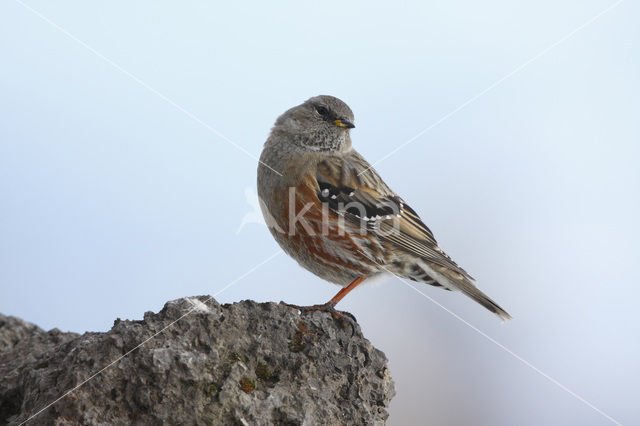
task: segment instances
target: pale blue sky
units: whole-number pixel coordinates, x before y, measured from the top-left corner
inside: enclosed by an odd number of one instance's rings
[[[421,290],[623,424],[639,423],[640,323],[638,318],[640,211],[640,34],[638,2],[625,1],[380,164],[375,168],[422,216],[447,252],[478,280],[478,285],[515,317],[505,325],[465,297],[424,286]],[[173,298],[215,293],[278,250],[265,227],[250,222],[237,232],[243,217],[252,211],[244,190],[255,189],[256,161],[13,0],[3,0],[0,7],[0,312],[22,317],[42,327],[76,331],[109,329],[116,317],[136,319]],[[203,1],[91,2],[26,2],[52,21],[257,157],[274,119],[286,109],[316,94],[331,94],[345,100],[355,112],[354,146],[372,163],[615,3],[611,1],[518,2],[346,3],[212,4]],[[388,355],[398,393],[391,406],[389,424],[596,425],[613,423],[402,283],[388,277],[351,293],[340,305],[355,314],[368,338]],[[247,299],[312,304],[328,300],[338,289],[305,271],[285,256],[279,256],[216,297],[223,303]]]

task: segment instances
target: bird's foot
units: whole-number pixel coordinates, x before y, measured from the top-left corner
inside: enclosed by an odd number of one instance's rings
[[[345,317],[349,317],[351,319],[356,323],[356,319],[350,312],[339,311],[335,309],[335,305],[331,303],[319,304],[321,305],[302,306],[280,302],[282,304],[286,306],[294,308],[298,310],[303,313],[317,311],[326,312],[330,313],[333,319],[340,322],[343,327],[346,327],[347,323]]]

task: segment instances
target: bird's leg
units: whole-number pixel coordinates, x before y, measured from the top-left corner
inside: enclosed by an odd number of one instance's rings
[[[341,301],[345,296],[362,282],[367,278],[363,277],[359,277],[354,280],[347,286],[342,288],[330,301],[325,304],[330,306],[335,307],[339,301]]]
[[[337,311],[335,307],[339,301],[343,299],[346,295],[367,278],[364,277],[358,277],[347,286],[342,288],[331,300],[324,304],[307,306],[302,306],[283,303],[287,306],[300,310],[302,312],[318,311],[329,312],[334,319],[343,319],[345,314],[346,314],[355,319],[351,314],[344,312]]]

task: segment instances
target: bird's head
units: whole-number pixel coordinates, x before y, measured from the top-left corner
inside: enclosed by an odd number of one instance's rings
[[[271,133],[292,143],[298,148],[319,152],[330,152],[347,151],[351,149],[351,141],[349,135],[349,130],[355,127],[353,123],[353,114],[350,108],[342,101],[336,97],[325,95],[320,95],[309,99],[303,103],[288,110],[278,118]]]

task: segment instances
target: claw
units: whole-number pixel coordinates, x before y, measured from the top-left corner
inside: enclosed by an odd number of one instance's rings
[[[335,305],[331,303],[327,303],[319,305],[303,306],[279,302],[284,305],[298,310],[302,313],[317,311],[325,312],[330,313],[333,319],[338,321],[343,328],[348,325],[344,317],[348,317],[355,322],[357,322],[355,317],[349,312],[339,311],[335,309]]]

